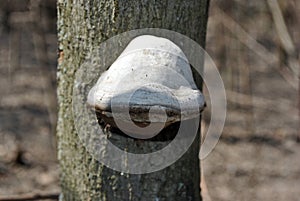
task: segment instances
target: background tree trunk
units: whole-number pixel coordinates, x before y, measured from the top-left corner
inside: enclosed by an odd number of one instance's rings
[[[62,200],[99,200],[103,201],[142,200],[160,201],[165,200],[184,201],[191,200],[196,201],[200,200],[200,172],[198,154],[200,141],[198,135],[190,148],[181,159],[169,167],[157,172],[140,175],[123,174],[107,168],[97,161],[86,151],[85,147],[81,144],[75,129],[72,111],[72,97],[75,73],[93,47],[97,47],[100,43],[113,36],[126,31],[142,28],[162,28],[175,31],[190,37],[204,47],[206,30],[209,0],[140,0],[58,0],[58,27],[60,56],[58,70],[58,88],[59,112],[57,132],[58,142],[58,156],[61,168]],[[124,148],[139,143],[127,137],[110,132]],[[158,143],[168,144],[168,141],[161,142],[143,141],[144,150],[150,150]],[[197,86],[201,88],[201,79],[196,78]]]

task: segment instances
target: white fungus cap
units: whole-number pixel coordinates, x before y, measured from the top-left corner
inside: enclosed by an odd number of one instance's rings
[[[167,39],[149,35],[143,35],[132,40],[118,58],[107,71],[102,74],[96,84],[90,91],[88,95],[87,103],[101,113],[109,118],[113,117],[111,112],[118,113],[118,117],[122,118],[122,113],[130,111],[132,121],[142,123],[150,123],[148,113],[150,109],[153,115],[150,122],[162,122],[166,121],[166,125],[179,121],[190,119],[197,117],[205,106],[204,98],[201,92],[197,89],[188,60],[180,48],[175,44]],[[162,114],[161,110],[165,110],[166,114]],[[167,113],[167,121],[165,117]]]

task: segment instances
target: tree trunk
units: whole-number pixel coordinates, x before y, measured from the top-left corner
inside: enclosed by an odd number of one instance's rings
[[[72,106],[72,98],[75,74],[79,67],[83,63],[86,56],[91,50],[107,39],[123,32],[135,29],[146,28],[161,28],[176,31],[189,37],[204,47],[206,30],[209,0],[140,0],[58,0],[58,21],[59,51],[60,55],[58,69],[58,90],[59,112],[57,132],[58,142],[58,154],[61,170],[62,200],[91,200],[112,201],[145,200],[157,201],[170,200],[174,201],[201,200],[200,193],[200,171],[198,155],[200,142],[198,134],[190,149],[174,164],[160,171],[141,175],[121,173],[108,168],[100,163],[90,155],[80,141],[75,128]],[[142,142],[111,131],[106,131],[123,147],[130,147],[134,152],[134,147]],[[169,140],[157,141],[149,141],[145,140],[141,143],[145,150],[151,151],[159,143],[163,146],[169,144]],[[201,80],[197,76],[195,80],[199,88],[201,88]],[[165,131],[172,132],[172,127]]]

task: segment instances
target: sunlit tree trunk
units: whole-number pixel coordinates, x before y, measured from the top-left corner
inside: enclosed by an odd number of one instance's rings
[[[201,200],[200,193],[200,171],[198,155],[199,149],[199,135],[190,148],[181,159],[169,167],[157,172],[139,175],[121,174],[104,166],[92,157],[81,143],[76,132],[72,111],[72,93],[76,71],[82,63],[89,51],[107,39],[125,31],[142,28],[162,28],[175,31],[190,37],[204,47],[206,31],[209,0],[91,0],[58,0],[58,25],[59,45],[58,88],[59,114],[57,131],[58,143],[58,154],[61,170],[62,200],[72,200],[126,201],[130,200],[157,201],[169,200],[174,201],[186,201],[190,200],[197,201]],[[118,142],[125,145],[129,143],[128,137],[111,133],[117,136]],[[145,141],[143,145],[149,150],[156,142]],[[201,80],[196,78],[197,85],[201,88]],[[161,142],[167,144],[170,142]]]

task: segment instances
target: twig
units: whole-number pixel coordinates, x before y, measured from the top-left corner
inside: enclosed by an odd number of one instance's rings
[[[227,96],[226,96],[228,101],[234,103],[236,103],[242,106],[246,107],[248,106],[249,107],[260,108],[264,110],[276,111],[281,110],[278,108],[280,104],[285,105],[292,105],[292,101],[283,98],[273,99],[275,100],[260,97],[252,95],[249,95],[237,92],[230,90],[227,89],[226,92]],[[296,113],[295,114],[296,111],[292,112],[291,111],[290,115],[295,115]]]
[[[6,197],[0,196],[0,201],[26,201],[43,200],[49,199],[52,200],[58,200],[59,198],[59,193],[54,193],[50,194],[30,194],[20,195],[8,196]]]
[[[296,50],[295,46],[289,33],[285,22],[279,5],[277,0],[267,0],[268,5],[270,9],[274,21],[275,27],[282,45],[288,54],[294,54],[294,53]]]
[[[203,164],[202,166],[203,160],[201,163],[201,184],[200,182],[201,189],[201,193],[203,201],[212,201],[212,200],[209,193],[208,188],[206,184],[204,173]]]
[[[268,5],[272,14],[273,19],[281,44],[287,56],[286,60],[289,66],[296,75],[298,79],[298,93],[299,99],[298,97],[298,102],[299,122],[300,120],[300,81],[299,77],[300,67],[300,63],[297,57],[298,57],[298,53],[293,42],[288,30],[281,10],[277,0],[267,0]],[[300,139],[300,128],[299,130],[298,139]]]
[[[52,84],[52,80],[55,80],[55,75],[49,72],[49,60],[48,56],[46,40],[44,31],[41,22],[37,19],[41,19],[41,12],[42,12],[40,7],[42,2],[41,0],[30,0],[29,5],[29,10],[31,17],[31,23],[29,23],[31,30],[35,53],[36,58],[40,67],[39,72],[44,79],[41,84],[43,91],[43,98],[46,105],[47,110],[50,124],[52,145],[55,147],[56,145],[55,138],[52,136],[55,135],[56,129],[57,114],[56,97],[56,89]]]
[[[284,20],[283,15],[277,0],[267,0],[273,19],[278,36],[282,47],[287,56],[286,60],[287,60],[288,65],[292,70],[295,74],[298,79],[299,68],[299,65],[297,57],[297,51],[290,35],[287,28],[286,24]]]
[[[236,22],[229,16],[219,8],[216,6],[217,13],[221,13],[220,14],[221,17],[217,17],[217,18],[232,34],[236,35],[237,38],[250,49],[258,55],[265,62],[271,66],[275,66],[278,62],[279,64],[279,59],[274,55],[268,51],[265,47],[258,42],[251,36]],[[280,69],[276,68],[282,76],[294,89],[298,89],[298,77],[297,77],[288,70],[288,68],[282,69],[281,67]]]
[[[30,27],[30,33],[32,33],[32,37],[34,45],[35,55],[38,62],[39,68],[39,72],[43,78],[41,85],[43,92],[43,98],[46,105],[47,110],[50,124],[51,133],[51,140],[56,140],[52,136],[55,135],[56,127],[57,114],[56,97],[56,90],[52,83],[52,80],[55,80],[55,75],[49,73],[49,61],[45,36],[45,34],[40,21],[41,17],[41,10],[40,5],[42,1],[40,0],[31,0],[29,3],[29,11],[17,12],[11,12],[9,20],[10,25],[17,28],[22,25],[24,29]],[[16,30],[10,34],[10,59],[9,74],[12,70],[16,70],[20,63],[20,31]],[[56,142],[51,143],[55,146]]]

